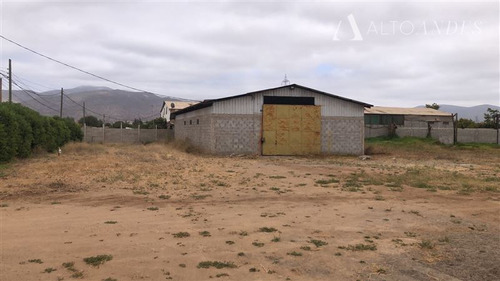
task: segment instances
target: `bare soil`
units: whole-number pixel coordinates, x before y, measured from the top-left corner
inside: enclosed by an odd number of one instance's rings
[[[154,144],[143,146],[70,144],[64,148],[61,156],[43,155],[11,164],[0,171],[0,280],[161,280],[459,280],[500,280],[500,177],[499,151],[476,152],[455,157],[452,151],[441,155],[388,153],[375,155],[367,161],[348,156],[314,157],[220,157],[189,154],[170,145]],[[110,254],[113,258],[96,266],[88,265],[83,258]],[[220,262],[221,268],[202,268],[206,261]],[[416,169],[429,172],[405,174]],[[394,177],[404,182],[394,183]]]

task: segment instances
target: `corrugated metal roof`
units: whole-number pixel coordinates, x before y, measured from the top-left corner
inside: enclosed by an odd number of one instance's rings
[[[441,111],[430,108],[410,108],[388,107],[380,107],[377,106],[365,109],[365,114],[376,114],[399,115],[413,115],[434,116],[451,116],[451,113]]]
[[[296,84],[289,85],[273,88],[267,89],[251,92],[244,94],[226,97],[217,99],[205,100],[204,101],[194,105],[178,111],[172,114],[173,117],[188,112],[207,107],[211,106],[215,102],[236,98],[254,94],[259,93],[266,91],[276,90],[281,88],[294,87],[301,88],[307,90],[330,97],[339,99],[359,104],[365,107],[372,107],[373,105],[358,101],[339,96],[324,92],[303,86]]]

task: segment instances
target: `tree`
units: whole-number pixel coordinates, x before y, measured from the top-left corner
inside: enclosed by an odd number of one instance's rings
[[[103,121],[94,116],[86,116],[85,119],[85,123],[87,126],[94,127],[102,127]],[[84,124],[84,119],[83,117],[79,119],[78,123],[82,125]]]
[[[479,124],[470,119],[460,118],[457,123],[457,127],[460,128],[464,129],[465,128],[475,128],[479,127]]]
[[[486,113],[484,113],[484,127],[489,128],[497,128],[497,124],[500,114],[499,110],[488,108]]]
[[[437,110],[439,110],[440,107],[441,106],[436,103],[432,103],[434,104],[427,104],[426,105],[425,104],[426,108],[431,108]]]

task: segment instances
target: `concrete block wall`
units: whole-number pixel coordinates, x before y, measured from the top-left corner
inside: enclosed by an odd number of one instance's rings
[[[214,149],[213,126],[212,115],[200,112],[200,114],[182,115],[176,117],[175,124],[175,139],[188,142],[202,151],[208,153],[213,153]]]
[[[109,128],[105,128],[103,133],[103,127],[87,127],[83,130],[84,132],[84,137],[83,141],[91,143],[142,143],[158,141],[164,141],[173,139],[173,130],[169,129],[140,129],[140,134],[138,129],[129,129]]]
[[[457,136],[458,142],[463,143],[495,143],[500,144],[497,140],[497,132],[495,129],[481,128],[469,128],[463,129],[459,128],[457,132]]]
[[[321,152],[324,154],[345,154],[360,155],[364,154],[364,121],[363,117],[322,117],[321,146]]]
[[[260,154],[261,126],[262,114],[215,114],[212,116],[213,128],[213,134],[215,141],[213,149],[213,152],[217,154]]]

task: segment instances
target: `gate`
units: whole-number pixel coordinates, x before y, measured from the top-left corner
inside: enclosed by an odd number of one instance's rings
[[[263,134],[262,155],[292,155],[319,154],[321,150],[321,107],[312,105],[287,105],[263,104],[263,117],[262,126]]]

